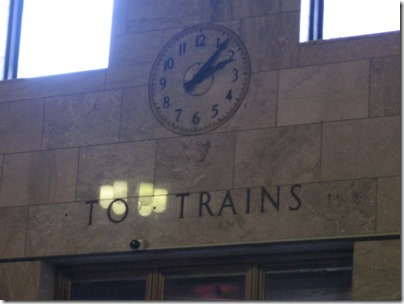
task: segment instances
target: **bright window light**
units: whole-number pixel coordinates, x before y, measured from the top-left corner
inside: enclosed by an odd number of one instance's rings
[[[315,33],[312,39],[330,39],[394,31],[400,30],[400,0],[317,0],[313,1],[307,0],[301,0],[300,38],[300,42],[305,42],[311,40],[309,33]],[[310,28],[310,13],[313,12],[315,16],[312,23],[312,28]],[[310,2],[314,3],[314,9],[310,11]],[[323,13],[320,12],[323,7]]]
[[[323,39],[327,39],[345,37],[393,31],[400,30],[400,0],[324,0],[324,14]]]
[[[112,18],[113,0],[25,0],[24,3],[17,77],[21,78],[51,75],[106,68],[108,64]]]

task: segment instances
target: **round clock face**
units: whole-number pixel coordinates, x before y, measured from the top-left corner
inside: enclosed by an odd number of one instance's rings
[[[163,48],[153,65],[149,80],[149,101],[154,114],[160,123],[168,129],[177,134],[187,135],[200,134],[215,129],[231,118],[240,106],[247,93],[250,79],[250,60],[245,47],[239,37],[232,31],[225,27],[211,24],[206,24],[190,28],[174,36]]]

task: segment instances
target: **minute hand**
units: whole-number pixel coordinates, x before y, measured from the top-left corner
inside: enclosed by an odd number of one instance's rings
[[[205,77],[207,78],[209,77],[219,70],[223,69],[227,64],[233,61],[233,59],[229,59],[222,61],[217,64],[213,67],[209,69],[205,72]]]
[[[208,59],[193,77],[192,79],[184,83],[184,87],[186,91],[191,91],[195,85],[201,82],[209,76],[206,76],[206,72],[211,69],[211,67],[216,60],[220,55],[227,47],[229,39],[227,39],[221,43],[218,47],[214,54]]]

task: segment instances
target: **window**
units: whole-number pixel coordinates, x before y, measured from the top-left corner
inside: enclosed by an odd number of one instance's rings
[[[400,0],[301,0],[300,42],[322,39],[329,39],[362,35],[400,30]]]
[[[163,251],[157,252],[138,252],[130,257],[138,260],[123,262],[123,258],[119,257],[119,262],[102,264],[80,261],[85,264],[63,265],[56,266],[60,271],[57,295],[57,299],[88,300],[172,300],[176,301],[207,300],[320,300],[324,301],[335,300],[350,300],[352,285],[352,243],[336,242],[331,246],[319,244],[287,245],[265,245],[212,249]]]
[[[0,0],[0,80],[2,75],[4,75],[4,66],[6,54],[7,31],[8,27],[8,20],[10,8],[10,0]]]
[[[4,63],[3,79],[34,77],[67,73],[104,68],[108,66],[109,49],[112,18],[113,0],[7,0],[0,3],[0,10],[8,6],[9,10],[4,9],[3,14],[9,17],[8,27],[1,24],[3,32],[0,32],[0,52],[5,42],[5,34],[3,29],[7,27],[7,47],[5,52],[0,53],[0,60]]]

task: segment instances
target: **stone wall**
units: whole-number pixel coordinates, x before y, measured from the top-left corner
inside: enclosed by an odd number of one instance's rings
[[[400,184],[401,146],[400,32],[299,44],[299,1],[252,0],[155,0],[149,1],[115,0],[109,69],[30,79],[0,81],[0,259],[8,259],[130,251],[129,242],[133,239],[143,239],[147,249],[152,249],[296,240],[398,235],[401,228]],[[248,94],[237,113],[225,124],[212,132],[196,136],[179,136],[165,129],[154,117],[148,102],[148,80],[152,65],[162,47],[173,35],[190,26],[212,21],[230,28],[241,37],[250,55],[252,75]],[[97,199],[101,185],[111,185],[116,179],[128,182],[128,217],[117,224],[108,219],[108,212],[97,205],[84,202]],[[137,210],[139,184],[146,182],[168,191],[167,210],[143,218]],[[354,288],[363,289],[358,275]],[[400,271],[400,265],[389,265],[396,271]],[[354,293],[359,300],[363,294],[359,291]],[[363,250],[358,255],[367,256]]]

